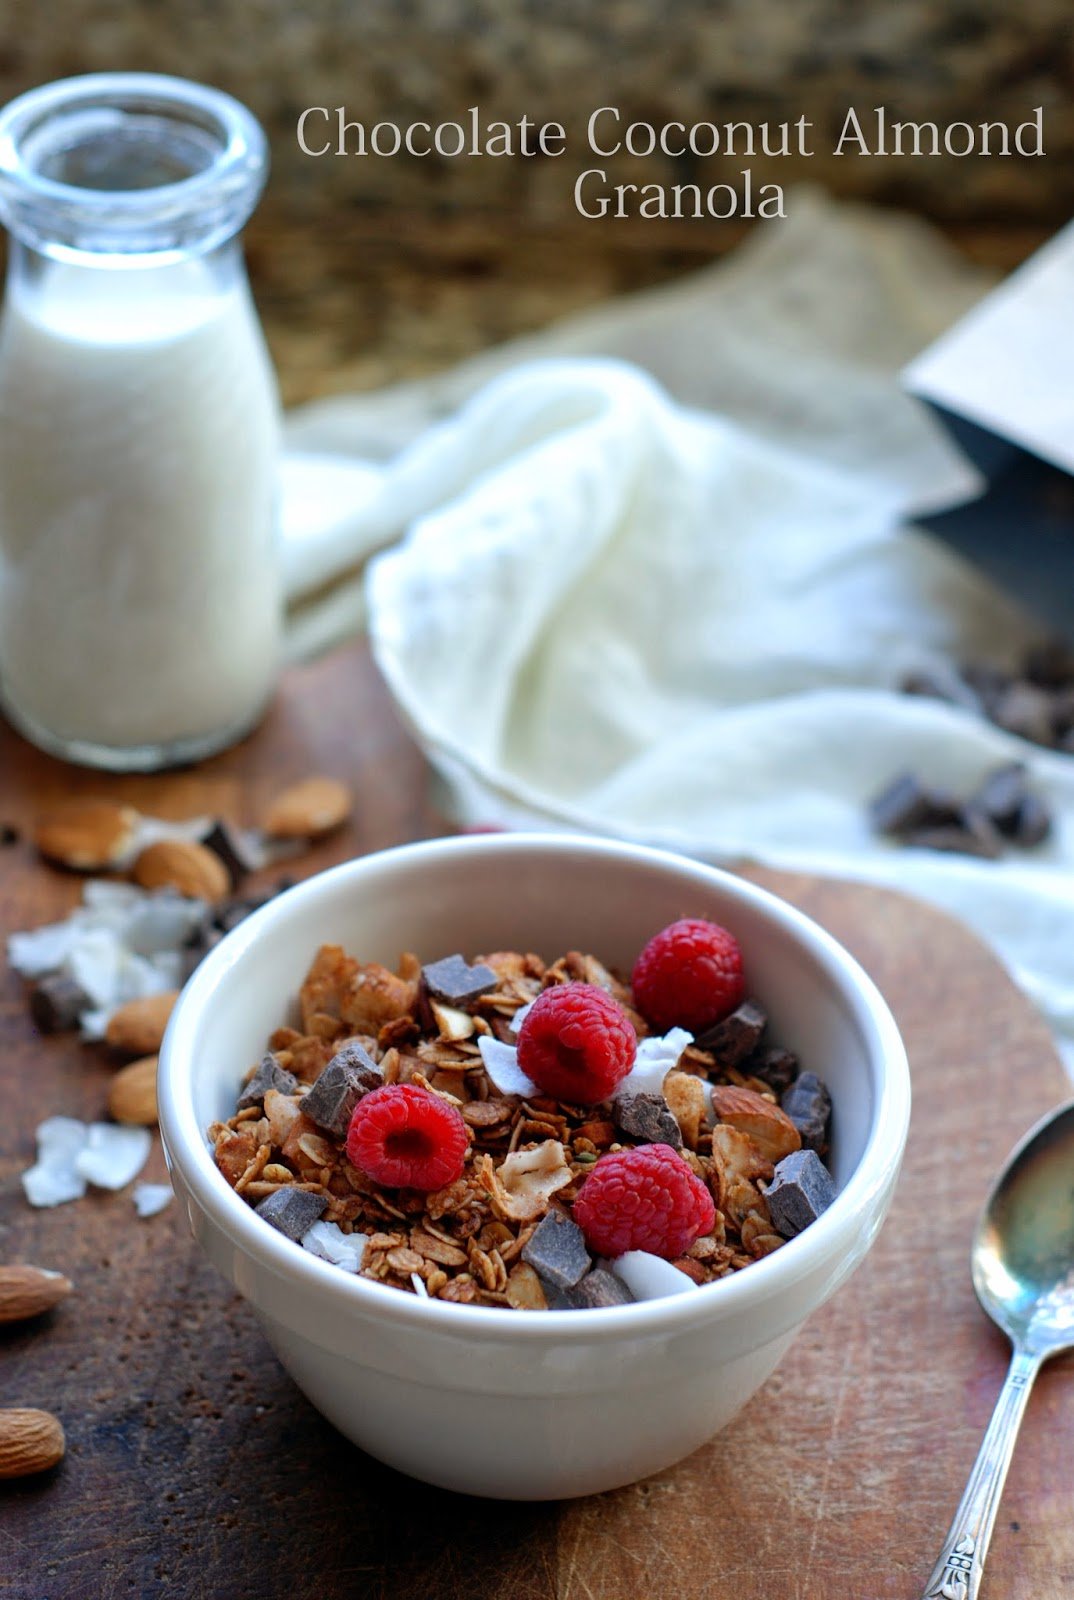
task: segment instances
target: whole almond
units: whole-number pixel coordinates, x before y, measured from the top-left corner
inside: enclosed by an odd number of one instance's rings
[[[0,1267],[0,1324],[19,1321],[37,1316],[52,1308],[71,1292],[72,1284],[62,1273],[20,1263]]]
[[[332,777],[316,776],[302,781],[282,792],[269,806],[264,823],[264,832],[273,837],[315,837],[330,831],[345,821],[351,809],[352,797],[346,785]]]
[[[113,1119],[120,1123],[147,1126],[155,1125],[158,1118],[156,1083],[158,1060],[157,1055],[148,1055],[133,1062],[119,1070],[113,1079],[108,1093],[108,1110]]]
[[[719,1121],[728,1124],[746,1135],[766,1159],[774,1163],[801,1147],[799,1131],[784,1111],[754,1091],[737,1085],[717,1085],[712,1088],[713,1107]]]
[[[131,848],[140,816],[133,808],[105,800],[86,799],[70,802],[37,820],[34,836],[36,845],[41,854],[62,865],[75,870],[92,871],[115,866]]]
[[[65,1449],[64,1431],[57,1418],[43,1410],[20,1408],[0,1410],[0,1479],[13,1479],[50,1469],[63,1459]]]
[[[213,902],[228,894],[231,885],[229,873],[220,857],[204,845],[193,840],[170,839],[157,841],[147,846],[138,856],[133,867],[133,877],[138,884],[146,889],[171,888],[188,897]]]
[[[129,1001],[116,1010],[107,1023],[105,1037],[110,1046],[133,1056],[147,1056],[159,1051],[167,1023],[179,993],[174,990]]]

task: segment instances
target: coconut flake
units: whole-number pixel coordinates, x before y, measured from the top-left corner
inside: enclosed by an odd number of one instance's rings
[[[427,1287],[421,1277],[416,1271],[410,1274],[412,1283],[416,1293],[420,1298],[429,1298]]]
[[[141,1182],[134,1185],[132,1197],[138,1218],[148,1218],[157,1214],[164,1210],[173,1198],[173,1192],[169,1183],[159,1184]]]
[[[553,1193],[571,1183],[572,1173],[567,1163],[563,1145],[559,1141],[547,1140],[532,1149],[513,1152],[507,1156],[499,1168],[494,1170],[490,1159],[486,1156],[479,1176],[482,1184],[491,1195],[495,1206],[503,1216],[523,1223],[532,1221],[543,1214]]]
[[[76,1161],[86,1142],[86,1127],[80,1120],[56,1115],[42,1122],[36,1131],[37,1163],[22,1174],[22,1184],[29,1203],[36,1207],[51,1207],[81,1197],[86,1192],[86,1178],[77,1171]]]
[[[520,1030],[526,1018],[532,1009],[536,1001],[530,1001],[519,1008],[510,1019],[509,1026],[512,1031],[517,1034]]]
[[[518,1067],[516,1047],[502,1042],[488,1035],[481,1035],[477,1041],[485,1071],[498,1092],[502,1094],[523,1097],[540,1094],[539,1086]]]
[[[319,1258],[338,1266],[349,1272],[356,1273],[360,1270],[366,1247],[366,1235],[361,1233],[344,1234],[337,1224],[318,1220],[311,1225],[300,1241],[304,1248]]]
[[[607,1267],[621,1279],[637,1300],[649,1300],[673,1296],[700,1287],[666,1260],[644,1251],[630,1251],[606,1263]]]
[[[615,1098],[627,1097],[641,1093],[661,1093],[665,1077],[677,1064],[683,1052],[693,1041],[693,1034],[681,1028],[674,1028],[665,1035],[647,1037],[639,1042],[633,1067],[626,1077],[621,1080],[615,1091]]]
[[[8,961],[11,967],[23,977],[32,981],[58,970],[66,961],[75,943],[77,932],[73,921],[67,921],[45,925],[33,930],[9,934],[7,942]]]
[[[147,1128],[100,1123],[93,1123],[87,1128],[85,1145],[75,1159],[75,1170],[84,1178],[98,1187],[116,1191],[126,1186],[140,1171],[149,1155],[152,1141]]]

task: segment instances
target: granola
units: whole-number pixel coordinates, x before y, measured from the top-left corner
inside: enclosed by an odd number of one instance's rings
[[[698,1037],[679,1027],[658,1035],[648,1026],[629,983],[590,954],[570,950],[549,964],[532,952],[494,951],[470,961],[452,954],[428,966],[407,952],[394,971],[327,944],[317,951],[298,997],[299,1027],[280,1026],[269,1037],[267,1054],[245,1073],[234,1116],[208,1129],[218,1169],[229,1184],[286,1236],[342,1269],[410,1294],[459,1303],[519,1310],[586,1308],[711,1284],[783,1246],[786,1237],[807,1221],[815,1184],[804,1196],[780,1164],[807,1145],[815,1162],[827,1151],[827,1124],[818,1125],[819,1079],[804,1073],[810,1095],[792,1093],[799,1067],[792,1053],[765,1044],[766,1014],[751,997]],[[650,1258],[617,1275],[619,1262],[590,1259],[571,1218],[574,1200],[602,1156],[651,1144],[668,1145],[712,1195],[713,1225],[670,1263]],[[612,1098],[596,1105],[572,1105],[542,1092],[519,1069],[515,1045],[529,1008],[546,988],[574,983],[593,985],[616,1002],[637,1036],[635,1064]],[[368,1093],[393,1085],[412,1085],[454,1109],[466,1131],[460,1176],[431,1192],[383,1185],[348,1157],[346,1121]],[[774,1220],[765,1194],[769,1185],[791,1195]]]

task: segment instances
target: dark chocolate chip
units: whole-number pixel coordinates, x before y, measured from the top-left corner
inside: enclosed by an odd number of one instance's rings
[[[1043,842],[1051,833],[1053,822],[1052,814],[1044,802],[1037,795],[1027,794],[1020,809],[1014,832],[1015,841],[1020,845],[1027,847],[1033,847]]]
[[[826,1086],[814,1073],[802,1072],[781,1097],[781,1107],[798,1130],[803,1147],[812,1149],[822,1154],[826,1148],[832,1105],[831,1096]]]
[[[961,820],[961,808],[957,800],[944,792],[927,788],[913,773],[904,773],[894,780],[869,803],[869,813],[874,829],[880,833],[902,837],[914,831],[957,823]]]
[[[833,1203],[836,1193],[833,1178],[813,1149],[800,1149],[783,1158],[775,1167],[773,1181],[764,1189],[773,1226],[785,1238],[792,1239]]]
[[[300,1110],[321,1128],[339,1138],[346,1136],[352,1113],[359,1099],[370,1090],[383,1086],[383,1075],[372,1059],[360,1045],[352,1041],[330,1060],[300,1104]]]
[[[263,856],[252,844],[250,838],[235,826],[218,818],[201,842],[218,856],[228,870],[233,888],[248,874],[256,870],[262,864]]]
[[[798,1057],[792,1052],[779,1048],[772,1048],[748,1059],[742,1068],[743,1074],[760,1079],[780,1095],[796,1079],[799,1069]]]
[[[549,1308],[555,1310],[599,1309],[634,1303],[634,1298],[623,1281],[615,1274],[603,1268],[596,1268],[583,1278],[576,1287],[562,1289],[550,1286],[545,1290]]]
[[[987,774],[972,797],[970,805],[985,816],[1005,835],[1012,837],[1016,830],[1021,809],[1027,794],[1027,769],[1022,762],[1012,762],[999,767]]]
[[[694,1042],[702,1049],[711,1051],[719,1067],[737,1067],[756,1050],[767,1025],[767,1016],[761,1007],[751,1000],[746,1000],[725,1018],[700,1034]]]
[[[263,1199],[255,1208],[257,1214],[269,1223],[286,1237],[297,1243],[321,1216],[328,1204],[328,1196],[288,1186],[278,1190]]]
[[[495,989],[499,980],[495,972],[483,964],[470,966],[461,954],[454,954],[422,968],[425,985],[430,993],[450,1004],[461,1005]]]
[[[681,1129],[666,1100],[660,1093],[639,1093],[618,1097],[613,1104],[614,1119],[618,1128],[643,1143],[668,1145],[675,1149],[681,1149],[683,1144]]]
[[[92,1005],[91,999],[76,981],[62,973],[52,973],[41,978],[30,992],[29,1007],[33,1021],[41,1032],[48,1033],[66,1031],[76,1026],[83,1011],[90,1009]]]
[[[268,1090],[274,1090],[285,1095],[292,1095],[298,1090],[298,1081],[296,1077],[280,1065],[273,1053],[266,1053],[252,1076],[244,1086],[237,1102],[237,1109],[242,1109],[262,1104]]]
[[[544,1283],[560,1289],[573,1289],[589,1270],[591,1263],[582,1232],[576,1223],[564,1214],[554,1210],[547,1213],[522,1249],[522,1259],[534,1268]]]

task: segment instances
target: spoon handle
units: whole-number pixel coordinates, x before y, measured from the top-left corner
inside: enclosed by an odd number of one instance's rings
[[[978,1594],[984,1565],[1000,1499],[1029,1392],[1041,1362],[1039,1357],[1016,1348],[1004,1383],[940,1557],[925,1588],[923,1600],[973,1600]]]

